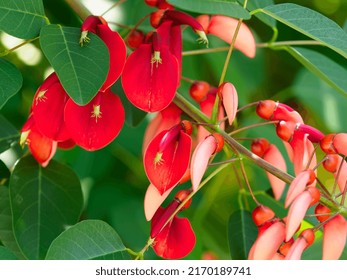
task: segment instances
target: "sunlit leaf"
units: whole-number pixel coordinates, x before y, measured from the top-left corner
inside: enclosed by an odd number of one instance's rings
[[[85,105],[95,96],[105,81],[109,68],[109,53],[107,47],[99,37],[92,33],[88,34],[90,42],[82,47],[78,44],[81,33],[79,28],[69,27],[63,27],[59,25],[48,25],[41,29],[40,40],[42,50],[56,72],[64,88],[70,97],[79,105]]]
[[[347,58],[347,33],[338,25],[333,21],[319,13],[311,9],[290,3],[284,3],[286,4],[281,4],[269,6],[261,10],[261,11],[297,31],[327,46],[346,58]]]
[[[3,106],[8,100],[10,98],[19,91],[19,90],[22,86],[23,79],[21,74],[19,70],[11,63],[4,59],[0,59],[0,110]]]
[[[300,47],[286,47],[286,50],[296,59],[301,63],[309,70],[320,78],[326,82],[332,87],[339,92],[347,95],[347,69],[346,69],[334,61],[320,53],[312,50]]]
[[[0,30],[5,32],[16,37],[24,39],[29,39],[34,38],[38,36],[41,28],[48,22],[44,12],[44,8],[42,0],[0,0]]]
[[[129,259],[129,255],[126,250],[126,249],[116,231],[108,224],[100,220],[85,220],[71,227],[64,232],[53,241],[51,246],[48,251],[46,259],[78,260],[105,259],[115,259],[120,260],[125,259]]]
[[[257,228],[253,222],[251,213],[247,211],[243,210],[238,210],[233,212],[229,219],[228,228],[228,236],[231,258],[239,260],[247,259],[248,253],[256,238],[258,233]]]
[[[204,14],[216,14],[228,16],[236,18],[249,19],[250,17],[248,11],[243,8],[237,1],[233,0],[201,0],[197,1],[175,0],[168,0],[168,2],[176,7],[187,11],[199,13]]]
[[[43,259],[52,241],[68,226],[76,223],[80,215],[83,203],[80,181],[74,172],[68,167],[53,160],[46,168],[42,168],[33,157],[29,156],[23,158],[16,164],[10,179],[10,197],[13,219],[13,229],[18,245],[25,256],[30,259]]]

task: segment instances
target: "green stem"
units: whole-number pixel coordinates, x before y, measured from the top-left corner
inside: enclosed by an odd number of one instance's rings
[[[65,0],[65,1],[71,8],[82,20],[82,21],[86,19],[88,16],[92,14],[80,1],[81,0]]]
[[[0,53],[0,57],[6,56],[7,55],[21,47],[38,39],[40,37],[38,37],[31,39],[27,40],[12,48],[8,50],[5,50]]]

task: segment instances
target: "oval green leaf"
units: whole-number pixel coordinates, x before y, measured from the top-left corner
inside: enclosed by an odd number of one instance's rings
[[[109,225],[107,223],[100,220],[85,220],[71,227],[64,232],[53,241],[47,253],[46,259],[65,260],[81,260],[104,259],[115,259],[120,260],[129,259],[129,255],[126,250],[126,249],[116,231]]]
[[[347,33],[338,25],[333,21],[319,13],[306,7],[290,3],[283,4],[274,5],[258,10],[264,13],[279,21],[297,31],[317,41],[330,48],[344,57],[347,58]]]
[[[230,252],[232,259],[240,260],[244,260],[248,258],[248,254],[251,247],[256,239],[258,233],[257,228],[253,222],[251,213],[245,210],[238,210],[233,212],[229,219],[228,228],[228,236]]]
[[[62,85],[70,97],[79,105],[85,105],[95,96],[105,81],[109,68],[109,54],[108,49],[102,40],[96,35],[92,33],[88,34],[90,42],[82,47],[78,44],[81,33],[79,28],[69,27],[63,27],[59,25],[48,25],[41,29],[40,40],[41,48],[58,76]]]
[[[5,32],[13,36],[24,39],[30,39],[34,38],[38,36],[42,27],[49,22],[45,15],[42,0],[2,0],[0,3],[0,30]]]
[[[228,16],[235,18],[246,19],[244,20],[250,19],[250,15],[248,11],[243,8],[237,1],[233,0],[201,0],[197,1],[175,0],[168,0],[168,2],[176,7],[186,11],[204,14],[216,14]]]
[[[10,197],[13,219],[13,228],[16,239],[19,246],[24,255],[29,259],[44,259],[47,251],[51,243],[66,227],[76,223],[80,215],[83,204],[83,200],[80,182],[75,173],[68,167],[52,160],[46,168],[42,168],[33,157],[29,156],[23,158],[16,164],[10,179]]]
[[[11,63],[4,59],[0,59],[0,110],[8,100],[10,98],[19,91],[22,86],[23,79],[20,71]]]
[[[0,260],[16,260],[18,259],[14,253],[10,250],[7,248],[3,246],[0,246]]]
[[[19,140],[19,133],[15,127],[6,119],[1,115],[0,116],[0,153],[10,148],[12,143]]]
[[[347,96],[347,70],[336,62],[320,53],[310,49],[299,47],[288,47],[284,48],[296,59],[301,63],[309,70],[314,74],[326,82],[332,87],[339,92]]]
[[[24,258],[21,253],[15,238],[12,227],[12,214],[10,204],[9,193],[9,189],[5,186],[1,186],[0,189],[0,222],[1,220],[0,227],[0,239],[3,244],[4,245],[14,253],[17,257],[22,259]]]

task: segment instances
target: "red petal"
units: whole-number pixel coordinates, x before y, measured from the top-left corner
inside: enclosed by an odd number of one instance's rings
[[[144,200],[144,208],[145,216],[147,221],[151,220],[154,215],[160,206],[164,201],[170,193],[172,189],[167,190],[164,194],[161,195],[156,187],[152,184],[151,183],[147,189]]]
[[[166,134],[167,130],[163,131],[154,138],[148,146],[144,158],[144,165],[146,174],[150,181],[158,190],[160,194],[162,194],[177,184],[184,175],[189,165],[191,149],[191,137],[182,131],[180,133],[178,140],[170,143],[162,153],[161,157],[158,157],[159,146],[163,137]]]
[[[62,142],[58,142],[58,147],[62,149],[68,150],[73,148],[76,144],[72,139],[68,139],[68,140]]]
[[[36,127],[37,126],[32,126],[31,129],[27,139],[28,146],[31,152],[34,157],[43,167],[47,166],[50,160],[54,155],[56,151],[57,146],[57,142],[47,137],[40,132]]]
[[[263,158],[263,159],[267,161],[278,168],[279,169],[286,172],[286,164],[284,159],[281,153],[275,145],[271,144],[265,154]],[[284,190],[286,183],[275,176],[268,172],[267,171],[267,175],[274,194],[275,200],[279,200]]]
[[[196,240],[194,232],[188,219],[186,218],[179,218],[175,216],[171,222],[157,235],[154,242],[153,249],[158,256],[168,259],[179,259],[184,257],[190,253],[194,247]]]
[[[67,94],[59,82],[57,82],[52,85],[46,90],[38,90],[34,97],[32,108],[33,115],[37,126],[42,133],[48,137],[56,141],[64,141],[70,138],[69,132],[66,127],[64,120],[64,110],[66,103],[69,99]]]
[[[238,20],[229,17],[218,15],[210,17],[211,19],[208,30],[210,34],[215,35],[229,44],[231,44],[232,39],[235,31],[238,24]],[[246,24],[242,23],[235,43],[235,48],[239,50],[249,57],[254,59],[256,52],[256,45],[254,37],[252,33]]]
[[[125,64],[126,58],[126,47],[124,42],[122,38],[116,31],[112,31],[107,25],[97,25],[97,35],[101,38],[108,48],[110,57],[110,68],[105,82],[99,91],[104,91],[114,84],[121,74]]]
[[[71,137],[76,143],[78,145],[87,150],[91,151],[103,148],[104,147],[114,140],[121,130],[125,117],[125,113],[119,97],[108,90],[105,92],[100,92],[93,98],[91,102],[84,106],[80,106],[76,104],[70,99],[66,105],[65,112],[65,117],[66,125],[71,135]],[[97,116],[93,116],[93,112],[98,113],[97,105],[101,113]]]
[[[193,191],[196,191],[207,168],[208,162],[211,156],[216,150],[217,146],[216,139],[212,136],[208,136],[208,137],[198,144],[198,146],[196,147],[192,157],[191,168],[191,175],[192,187]]]
[[[168,48],[169,47],[163,46],[160,51],[160,56],[162,60],[162,63],[151,63],[152,53],[152,46],[149,44],[143,44],[129,56],[125,65],[122,77],[122,83],[125,94],[131,103],[135,106],[147,112],[152,112],[159,111],[165,108],[170,104],[174,97],[176,92],[178,81],[178,63],[176,58],[171,53]]]
[[[324,225],[323,246],[323,255],[322,260],[335,260],[339,259],[344,249],[346,241],[347,235],[347,223],[344,217],[340,215],[338,215]]]

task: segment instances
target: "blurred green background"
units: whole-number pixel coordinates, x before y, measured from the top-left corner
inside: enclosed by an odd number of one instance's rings
[[[75,170],[81,180],[86,202],[82,219],[102,219],[115,228],[123,240],[125,245],[135,251],[140,250],[145,244],[149,235],[149,223],[145,219],[143,208],[143,199],[148,183],[142,164],[142,141],[145,128],[152,116],[148,115],[144,120],[138,121],[142,114],[127,114],[127,121],[117,139],[106,148],[96,152],[87,152],[77,147],[69,151],[59,150],[54,158],[67,164]],[[250,59],[235,51],[232,56],[226,78],[236,86],[239,96],[239,107],[261,99],[274,99],[290,105],[302,113],[305,121],[327,133],[335,131],[347,131],[347,119],[345,115],[347,108],[346,98],[306,70],[286,52],[258,48],[256,59]],[[203,190],[194,197],[192,206],[181,214],[190,218],[197,237],[197,244],[189,259],[201,259],[204,253],[213,252],[218,258],[225,259],[230,258],[227,232],[229,216],[241,206],[250,211],[254,205],[248,195],[240,191],[240,184],[245,188],[239,169],[236,165],[225,170],[211,181]],[[49,71],[49,64],[40,51],[38,40],[29,45],[32,50],[22,48],[6,57],[18,67],[23,75],[24,80],[22,90],[6,104],[0,112],[19,130],[26,120],[34,93]],[[192,79],[201,79],[217,86],[227,52],[190,56],[185,56],[183,60],[183,76]],[[144,5],[142,0],[129,0],[105,16],[108,21],[131,26],[153,9]],[[347,30],[346,16],[347,8],[347,0],[323,0],[301,1],[290,1],[313,9],[329,17]],[[265,174],[260,168],[246,163],[247,171],[252,188],[259,194],[259,200],[274,208],[279,216],[284,216],[286,212],[283,208],[282,204],[271,199],[266,194],[270,187]],[[81,22],[63,0],[44,0],[46,14],[52,23],[79,27]],[[273,127],[266,126],[241,133],[238,137],[267,137],[284,151],[282,144],[276,137]],[[266,42],[272,37],[272,30],[256,19],[247,22],[254,32],[258,43]],[[236,127],[240,127],[260,121],[252,108],[238,114]],[[195,43],[196,36],[189,28],[184,33],[184,50],[202,49],[203,47]],[[115,1],[91,1],[84,1],[93,13],[100,14]],[[303,38],[294,31],[279,24],[279,41]],[[347,68],[347,62],[337,55],[324,48],[317,48],[318,50]],[[306,254],[307,259],[321,258],[320,244],[315,244]],[[14,154],[1,155],[10,166],[23,151],[16,146]],[[7,35],[1,34],[0,50],[11,47]],[[188,95],[189,84],[182,81],[180,92],[193,102]],[[210,47],[227,46],[224,42],[211,37]],[[147,31],[152,30],[146,20],[140,29]],[[113,87],[115,93],[122,95],[119,82]],[[145,257],[151,259],[156,257],[151,248]],[[125,34],[126,30],[118,28],[120,34]],[[179,188],[187,188],[191,186],[187,183]],[[283,3],[287,1],[278,0],[274,3]],[[243,143],[249,147],[249,143]]]

